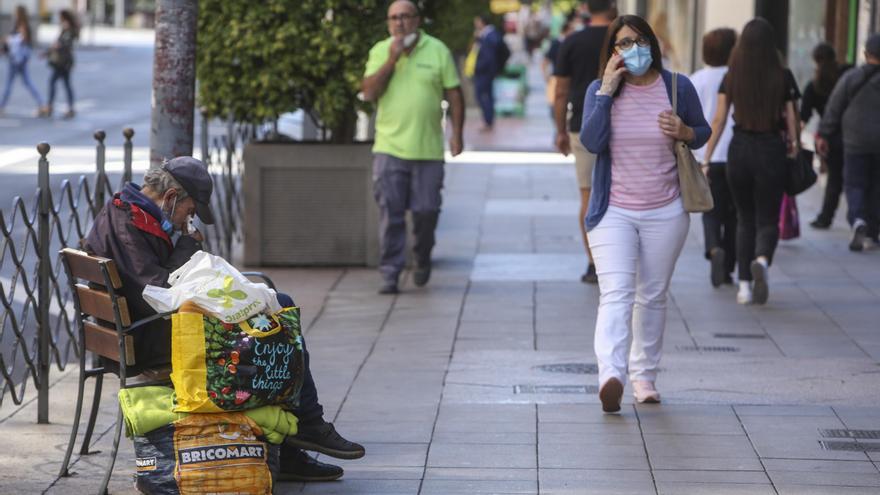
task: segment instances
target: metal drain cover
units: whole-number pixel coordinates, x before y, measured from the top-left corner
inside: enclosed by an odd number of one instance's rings
[[[726,353],[739,352],[740,349],[738,347],[728,346],[677,346],[676,349],[680,351],[691,352],[724,352]]]
[[[863,439],[875,440],[880,439],[880,430],[858,430],[836,429],[819,429],[821,436],[827,438],[840,438]]]
[[[749,334],[727,333],[716,333],[712,335],[716,338],[725,339],[767,339],[766,335],[762,334]]]
[[[819,441],[820,446],[825,450],[836,451],[865,452],[880,452],[880,443],[861,443],[854,441]]]
[[[588,363],[561,363],[559,364],[552,364],[535,366],[533,369],[535,369],[546,372],[576,374],[598,374],[598,367],[596,364]]]
[[[513,390],[515,394],[598,394],[598,386],[586,385],[514,385]]]

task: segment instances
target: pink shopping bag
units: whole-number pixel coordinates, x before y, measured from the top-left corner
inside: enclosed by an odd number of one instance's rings
[[[798,209],[795,197],[784,194],[782,200],[779,221],[779,236],[781,240],[787,240],[796,238],[800,236]]]

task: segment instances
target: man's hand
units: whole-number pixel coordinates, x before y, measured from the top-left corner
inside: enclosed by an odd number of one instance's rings
[[[191,237],[195,240],[200,243],[203,243],[205,239],[202,233],[196,229],[192,229],[194,230],[187,234],[185,234]]]
[[[454,157],[462,153],[463,149],[463,140],[461,135],[453,135],[450,139],[449,143],[451,155]]]
[[[827,158],[830,150],[830,146],[827,140],[821,136],[817,135],[815,139],[815,148],[817,153],[823,158]]]
[[[569,134],[564,132],[562,133],[557,133],[556,136],[555,143],[556,147],[564,156],[568,156],[571,152],[571,146]]]
[[[399,59],[405,50],[405,48],[402,36],[394,36],[391,43],[389,47],[389,59],[396,63]]]

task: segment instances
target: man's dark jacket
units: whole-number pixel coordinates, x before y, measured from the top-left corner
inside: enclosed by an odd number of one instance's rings
[[[836,84],[828,101],[819,126],[819,134],[828,139],[842,132],[844,146],[846,154],[871,154],[880,153],[880,119],[877,114],[880,107],[880,65],[866,64],[850,70],[843,74]]]
[[[490,26],[485,34],[479,38],[480,49],[479,49],[475,66],[475,77],[493,79],[502,70],[500,56],[500,45],[504,43],[502,36],[494,26]]]
[[[100,212],[84,242],[84,250],[97,255],[113,259],[117,267],[123,284],[122,293],[125,297],[133,321],[154,315],[155,311],[143,299],[142,292],[146,285],[167,287],[168,275],[189,260],[194,253],[202,249],[202,245],[191,236],[181,236],[174,245],[169,235],[162,228],[163,215],[158,206],[142,193],[138,185],[129,182]],[[137,367],[170,362],[170,323],[165,320],[159,320],[135,333],[135,347],[136,363]]]

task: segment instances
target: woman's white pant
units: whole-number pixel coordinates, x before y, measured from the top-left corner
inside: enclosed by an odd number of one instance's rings
[[[690,220],[679,199],[668,205],[654,210],[638,211],[609,206],[600,223],[589,232],[589,242],[599,278],[600,300],[595,332],[594,347],[597,356],[600,386],[613,376],[624,383],[627,373],[627,352],[631,334],[632,344],[629,353],[629,379],[655,381],[662,350],[663,333],[665,329],[668,287],[674,268],[687,236]]]

